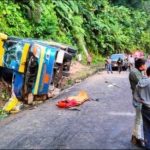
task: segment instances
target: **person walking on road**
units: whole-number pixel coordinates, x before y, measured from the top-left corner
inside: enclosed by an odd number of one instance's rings
[[[110,73],[114,73],[112,71],[112,63],[110,57],[107,57],[106,64],[107,73],[112,72]]]
[[[118,70],[120,74],[122,70],[123,60],[119,57],[118,61],[117,59],[118,69]]]
[[[134,95],[136,87],[136,86],[141,78],[143,77],[143,71],[147,70],[146,69],[145,60],[143,59],[137,59],[135,62],[135,68],[133,68],[129,74],[129,80],[131,87],[133,98],[133,105],[135,109],[135,119],[134,126],[132,134],[131,142],[136,145],[142,147],[144,146],[143,133],[142,125],[143,121],[142,122],[141,108],[141,104],[137,103],[138,102],[134,99]]]
[[[143,124],[144,134],[145,148],[150,149],[150,67],[148,67],[146,72],[147,76],[146,78],[146,76],[144,77],[139,81],[134,94],[134,99],[138,102],[142,104],[142,109],[141,113],[142,111]]]

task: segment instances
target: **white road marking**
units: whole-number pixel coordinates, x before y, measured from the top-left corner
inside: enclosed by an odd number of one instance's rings
[[[117,116],[134,116],[135,114],[136,113],[126,112],[110,112],[107,114]]]

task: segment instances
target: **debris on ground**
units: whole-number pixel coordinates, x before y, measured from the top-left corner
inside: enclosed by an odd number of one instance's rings
[[[75,83],[79,83],[83,80],[78,79],[76,81],[75,79]]]
[[[20,111],[23,106],[23,103],[19,101],[16,97],[17,96],[12,96],[9,100],[5,105],[3,108],[4,111],[8,113],[16,113]]]
[[[114,87],[114,85],[110,84],[109,83],[108,87]]]
[[[114,87],[114,86],[118,88],[122,88],[114,83],[107,81],[104,82],[109,84],[108,87]]]
[[[80,111],[80,109],[76,107],[70,107],[67,109],[71,110]]]
[[[93,98],[88,99],[92,101],[97,101],[97,102],[101,99],[97,98],[93,99],[95,98]]]
[[[89,100],[89,97],[87,92],[83,90],[82,91],[78,91],[80,92],[75,96],[71,96],[58,102],[56,105],[61,108],[68,108],[75,107],[80,105],[86,101]]]

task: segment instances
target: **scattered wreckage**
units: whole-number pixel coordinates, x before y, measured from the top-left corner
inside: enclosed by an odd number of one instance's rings
[[[28,104],[32,104],[35,99],[46,100],[46,99],[54,96],[54,92],[62,88],[61,85],[63,77],[68,75],[72,58],[76,55],[76,49],[69,46],[51,41],[45,41],[33,39],[27,39],[29,38],[24,39],[16,37],[10,37],[4,34],[0,34],[0,80],[7,84],[11,89],[11,97],[8,102],[3,108],[8,112],[15,106],[19,105],[21,101]]]

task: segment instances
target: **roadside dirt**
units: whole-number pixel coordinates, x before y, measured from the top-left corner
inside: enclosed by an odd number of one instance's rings
[[[0,81],[0,108],[3,107],[8,100],[10,95],[10,92],[9,92],[7,87]]]
[[[84,65],[79,62],[75,61],[76,62],[73,62],[71,66],[69,80],[70,80],[74,83],[75,82],[79,82],[79,80],[82,80],[91,75],[97,72],[98,71],[103,70],[104,68],[104,64],[102,63],[96,65],[92,64],[88,66],[86,65]]]
[[[6,102],[4,100],[0,99],[0,107],[3,107]]]
[[[89,68],[88,66],[84,65],[79,62],[75,61],[73,61],[71,65],[70,72],[71,75],[77,74],[76,73],[86,69]]]

